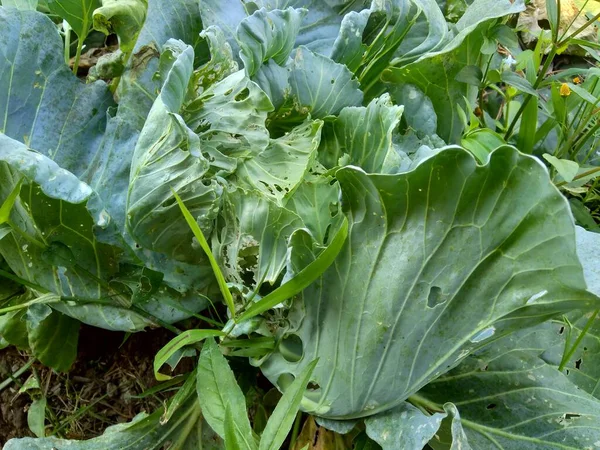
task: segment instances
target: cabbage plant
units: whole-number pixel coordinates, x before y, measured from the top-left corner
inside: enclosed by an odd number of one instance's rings
[[[523,0],[475,0],[460,11],[436,0],[263,0],[83,1],[48,0],[49,10],[65,21],[59,26],[30,2],[5,1],[0,10],[0,238],[1,343],[27,349],[43,363],[59,371],[68,370],[75,357],[79,323],[131,333],[162,325],[180,334],[155,357],[156,378],[170,380],[165,364],[200,350],[197,366],[165,409],[110,428],[99,438],[81,442],[45,437],[11,440],[5,449],[180,448],[281,449],[299,409],[316,417],[321,426],[342,434],[361,432],[359,440],[384,449],[552,449],[592,449],[600,447],[600,369],[597,364],[600,308],[596,235],[575,227],[569,204],[552,182],[542,161],[505,142],[488,143],[483,154],[467,143],[463,106],[474,101],[478,88],[464,81],[465,67],[481,64],[482,49],[500,38],[498,28],[525,8]],[[260,431],[248,417],[246,401],[225,356],[248,358],[284,396]],[[64,61],[71,29],[83,41],[92,29],[118,35],[120,52],[102,58],[83,82]],[[211,321],[212,328],[181,331],[173,324],[198,315],[214,303],[226,322]]]

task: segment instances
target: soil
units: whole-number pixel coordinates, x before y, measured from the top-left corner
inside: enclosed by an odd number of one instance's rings
[[[47,399],[46,420],[47,434],[70,439],[89,439],[102,433],[106,427],[112,424],[126,422],[142,411],[151,412],[160,407],[169,394],[156,394],[141,398],[131,398],[139,395],[157,383],[153,374],[153,360],[157,351],[173,337],[172,333],[163,329],[152,330],[127,336],[123,333],[111,332],[83,325],[80,334],[78,357],[71,370],[66,374],[59,374],[36,362],[20,376],[15,378],[11,384],[0,391],[0,449],[9,438],[33,436],[27,425],[27,411],[33,399],[45,395]],[[9,378],[30,360],[30,356],[11,347],[0,351],[0,383]],[[40,388],[19,392],[21,386],[32,377],[38,377]],[[185,372],[190,370],[192,362],[183,360],[177,372]]]

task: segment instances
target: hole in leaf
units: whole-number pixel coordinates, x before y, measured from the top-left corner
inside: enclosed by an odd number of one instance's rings
[[[337,203],[330,203],[329,208],[330,215],[332,218],[336,216],[339,212],[339,204]]]
[[[430,308],[434,308],[436,306],[445,302],[447,297],[442,293],[442,289],[436,286],[432,286],[429,291],[427,302],[427,306]]]
[[[230,95],[233,91],[233,89],[231,89],[227,90],[224,94],[226,96]]]
[[[488,365],[486,365],[480,370],[483,371],[487,371],[488,369]]]
[[[331,227],[331,224],[329,224],[326,229],[324,235],[324,244],[327,244],[329,240]]]
[[[572,413],[566,413],[564,417],[567,420],[576,418],[580,417],[580,414]]]
[[[582,359],[581,358],[579,359],[575,362],[575,365],[576,369],[580,369],[582,363]]]
[[[176,199],[173,197],[171,197],[163,202],[161,206],[164,208],[168,208],[175,204],[176,203]]]
[[[280,389],[282,392],[286,390],[293,382],[295,378],[291,373],[284,373],[279,376],[277,380],[277,384]]]
[[[300,361],[303,356],[303,343],[300,337],[294,334],[290,334],[281,341],[279,346],[279,350],[281,354],[286,361],[294,363]]]
[[[320,389],[320,385],[317,383],[313,381],[310,381],[307,386],[307,389],[312,390],[316,390]]]
[[[315,402],[319,402],[321,398],[322,394],[320,384],[313,380],[311,380],[308,384],[304,396],[308,399]]]
[[[497,405],[493,403],[492,403],[488,405],[487,405],[486,409],[491,410],[497,407]]]
[[[377,11],[370,14],[367,24],[363,32],[362,39],[362,43],[369,46],[373,43],[383,28],[386,24],[387,20],[386,14],[382,11]]]
[[[241,91],[234,97],[235,101],[242,101],[246,100],[249,96],[250,92],[248,88],[245,88]]]
[[[565,327],[563,326],[561,326],[560,330],[559,328],[559,333],[557,334],[562,335],[564,333]]]
[[[569,369],[566,369],[566,375],[568,376],[570,373]]]
[[[540,19],[542,20],[538,20],[538,24],[540,27],[541,28],[547,30],[551,29],[551,27],[549,21],[546,19]]]

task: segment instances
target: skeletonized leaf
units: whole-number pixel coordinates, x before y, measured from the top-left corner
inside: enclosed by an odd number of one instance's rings
[[[214,180],[203,180],[209,164],[200,151],[199,137],[189,129],[179,114],[182,107],[193,68],[194,51],[189,45],[180,49],[164,81],[163,87],[150,112],[140,136],[133,156],[127,206],[127,224],[129,233],[144,247],[167,254],[173,259],[189,263],[197,262],[201,254],[190,246],[193,235],[174,198],[173,191],[179,195],[192,215],[205,227],[209,225],[218,211],[217,199],[221,190]]]
[[[321,141],[321,130],[324,123],[319,120],[307,122],[295,128],[287,134],[277,139],[272,139],[266,149],[255,157],[242,162],[239,166],[237,174],[241,182],[257,190],[278,201],[291,196],[305,177],[315,158]]]
[[[256,286],[266,282],[274,285],[285,266],[288,247],[288,240],[295,231],[303,227],[302,221],[294,212],[280,206],[274,201],[256,191],[244,191],[240,189],[228,195],[224,203],[222,214],[226,220],[226,225],[220,234],[219,241],[213,243],[213,252],[221,261],[220,265],[228,282],[243,282],[242,277],[253,278],[247,284]]]
[[[269,133],[265,125],[267,114],[273,110],[273,106],[269,99],[262,89],[245,75],[245,71],[241,70],[230,75],[219,82],[214,84],[186,106],[182,116],[189,128],[199,135],[202,152],[208,156],[210,164],[218,171],[233,172],[237,164],[238,158],[246,158],[251,155],[257,155],[266,148],[269,142]]]

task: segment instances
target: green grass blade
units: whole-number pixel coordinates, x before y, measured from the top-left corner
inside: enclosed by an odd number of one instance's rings
[[[216,330],[189,330],[182,333],[173,339],[157,352],[154,361],[154,373],[157,380],[164,381],[171,379],[172,377],[163,374],[159,372],[160,369],[172,355],[184,346],[193,344],[201,341],[209,337],[224,336],[223,332]]]
[[[315,360],[306,367],[285,391],[282,397],[268,421],[261,438],[259,450],[279,450],[284,442],[294,422],[302,400],[306,386],[309,382],[313,371],[318,361],[319,360]]]
[[[246,311],[239,316],[237,322],[240,322],[256,316],[272,308],[278,304],[292,297],[307,287],[320,277],[333,262],[341,250],[348,235],[348,222],[346,218],[329,246],[311,263],[301,271],[292,279],[250,306]]]
[[[210,264],[217,280],[220,290],[231,313],[232,317],[235,322],[235,308],[232,295],[228,287],[224,277],[204,236],[202,231],[193,217],[177,193],[173,189],[172,191],[174,196],[189,226],[197,240],[209,259]]]
[[[10,216],[10,213],[18,196],[19,196],[23,179],[21,179],[16,185],[9,195],[0,207],[0,225],[8,221]]]

